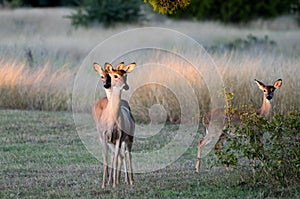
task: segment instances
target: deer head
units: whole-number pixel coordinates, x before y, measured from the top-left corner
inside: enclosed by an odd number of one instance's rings
[[[282,83],[282,79],[278,79],[273,85],[266,85],[263,83],[255,79],[255,81],[260,89],[264,92],[264,98],[270,101],[271,101],[274,95],[274,91],[280,87],[281,87]]]
[[[111,79],[111,87],[116,88],[121,90],[123,89],[128,90],[129,88],[129,86],[127,84],[127,73],[129,73],[135,68],[136,64],[134,63],[129,64],[125,66],[123,61],[121,63],[117,65],[115,69],[113,69],[112,65],[108,63],[105,64],[105,69],[110,77]]]
[[[111,87],[111,77],[108,72],[108,70],[113,71],[119,74],[120,75],[124,73],[125,74],[123,78],[123,80],[124,84],[123,89],[128,91],[129,87],[127,83],[127,78],[126,73],[127,73],[131,72],[134,68],[135,67],[135,63],[132,63],[126,66],[124,66],[124,62],[120,62],[116,67],[116,69],[113,69],[112,65],[108,63],[105,63],[105,66],[103,67],[96,63],[93,64],[94,68],[95,71],[100,75],[101,81],[105,89],[110,89]]]

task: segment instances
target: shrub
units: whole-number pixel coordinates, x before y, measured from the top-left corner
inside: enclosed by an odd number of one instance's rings
[[[289,13],[292,5],[297,4],[297,0],[286,0],[288,1],[275,0],[261,1],[257,0],[253,1],[237,0],[221,1],[223,0],[191,0],[190,6],[188,6],[186,10],[181,10],[174,16],[177,18],[195,18],[199,20],[219,20],[223,22],[232,22],[234,23],[247,22],[253,19],[261,17],[262,18],[269,18],[277,16],[284,14]]]
[[[7,6],[5,7],[10,7],[14,8],[19,7],[23,5],[23,1],[21,0],[2,0],[4,1],[0,1],[0,5]]]
[[[257,37],[251,34],[247,35],[246,39],[239,38],[227,43],[220,43],[207,47],[204,48],[211,53],[223,53],[227,51],[234,51],[234,50],[238,51],[242,51],[254,49],[259,49],[263,51],[270,51],[275,49],[276,45],[277,45],[275,41],[268,39],[270,38],[266,35],[262,38]]]
[[[72,23],[75,27],[82,26],[88,26],[96,22],[102,23],[106,26],[110,26],[117,22],[132,22],[137,21],[140,16],[140,7],[143,1],[139,0],[84,0],[77,10],[77,12],[68,17],[72,19]]]
[[[78,1],[76,0],[2,0],[4,1],[0,1],[0,4],[4,4],[5,6],[14,7],[12,8],[25,6],[38,7],[47,7],[66,6],[74,6],[78,4]]]
[[[223,149],[217,152],[218,160],[221,163],[238,169],[247,168],[253,171],[253,178],[254,182],[280,183],[281,185],[285,186],[297,181],[300,177],[300,138],[299,134],[300,124],[300,111],[296,110],[285,113],[285,115],[281,114],[276,114],[269,120],[261,116],[258,116],[255,112],[243,111],[240,115],[243,124],[237,125],[233,125],[229,123],[224,132],[226,143]],[[234,108],[231,106],[228,106],[226,112],[230,114]],[[235,136],[228,136],[226,132],[229,128]]]

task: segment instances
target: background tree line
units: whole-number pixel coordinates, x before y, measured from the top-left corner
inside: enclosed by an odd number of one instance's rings
[[[226,1],[218,0],[183,0],[179,1],[169,0],[0,0],[1,5],[13,7],[48,7],[69,6],[76,7],[77,12],[70,17],[74,26],[86,26],[92,23],[99,22],[109,26],[115,22],[128,22],[137,21],[141,16],[141,7],[147,3],[152,5],[154,10],[174,18],[180,19],[215,20],[227,23],[243,23],[258,18],[269,18],[279,16],[285,14],[294,14],[299,16],[300,0],[267,0],[263,1],[259,0],[230,0]]]

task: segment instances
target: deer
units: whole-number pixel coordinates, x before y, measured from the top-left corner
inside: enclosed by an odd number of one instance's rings
[[[107,97],[104,97],[98,100],[94,106],[93,113],[93,117],[96,123],[99,119],[101,114],[102,114],[103,109],[107,106],[108,98],[110,98],[111,90],[111,78],[106,70],[98,64],[94,62],[94,70],[99,74]],[[119,156],[119,162],[122,163],[123,160],[124,165],[125,181],[128,185],[128,178],[130,178],[130,184],[134,184],[133,176],[132,172],[128,174],[127,168],[126,159],[123,159],[127,157],[128,161],[131,161],[131,150],[133,141],[133,137],[132,135],[128,135],[124,131],[122,135],[126,135],[125,140],[123,137],[122,139],[121,148],[122,150]],[[121,100],[121,109],[125,109],[125,111],[129,111],[130,117],[134,120],[133,115],[132,117],[131,110],[129,104],[126,100]],[[112,169],[110,169],[109,177],[108,180],[108,184],[110,184],[112,180]],[[121,165],[122,164],[118,164],[118,179],[120,179],[121,171]],[[126,77],[125,76],[125,81],[124,90],[128,90],[129,88],[128,84],[127,83]],[[114,153],[112,153],[112,157],[111,158],[112,162],[111,164],[111,168],[113,168]],[[125,62],[121,62],[117,67],[118,68],[123,67],[124,63]],[[129,164],[132,165],[132,163]]]
[[[206,135],[198,141],[198,149],[196,167],[196,172],[199,173],[200,171],[200,161],[202,149],[209,143],[214,139],[218,139],[214,147],[215,151],[221,150],[224,140],[223,131],[228,123],[229,118],[226,117],[225,108],[215,108],[210,111],[204,116],[202,121]],[[266,85],[256,79],[253,81],[255,81],[259,89],[263,91],[263,101],[261,107],[254,112],[258,115],[267,118],[270,116],[271,108],[271,100],[273,99],[275,90],[281,87],[282,83],[282,79],[276,80],[273,85]],[[242,123],[242,120],[240,116],[241,110],[236,110],[231,116],[230,120],[230,124],[238,125]],[[208,128],[212,122],[215,122],[214,124],[216,128]],[[214,120],[212,121],[212,117]]]
[[[129,87],[127,84],[127,73],[131,72],[135,67],[135,62],[125,66],[123,61],[122,62],[116,66],[116,69],[113,69],[112,65],[108,63],[105,64],[105,68],[103,68],[98,64],[94,62],[94,69],[100,76],[107,96],[98,100],[94,106],[93,115],[97,128],[102,146],[103,162],[103,177],[102,188],[105,188],[108,173],[107,154],[107,148],[109,147],[112,152],[112,163],[111,172],[109,176],[108,185],[113,179],[113,188],[119,183],[121,168],[121,162],[124,162],[125,180],[128,184],[128,178],[131,185],[134,183],[132,166],[131,147],[132,149],[133,138],[135,127],[135,122],[130,110],[128,102],[124,100],[121,100],[121,93],[123,89],[128,91]],[[126,158],[127,156],[129,167],[129,175],[127,170]],[[120,164],[117,164],[119,160]]]

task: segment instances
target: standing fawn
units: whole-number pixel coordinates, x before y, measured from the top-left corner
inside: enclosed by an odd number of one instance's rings
[[[226,125],[228,118],[226,117],[225,108],[216,108],[207,113],[203,118],[203,124],[205,128],[205,133],[206,133],[205,137],[200,139],[198,145],[198,150],[196,168],[196,172],[200,172],[200,164],[201,152],[204,146],[210,142],[214,139],[219,139],[215,146],[215,150],[220,150],[224,139],[220,138]],[[273,85],[265,85],[261,82],[255,79],[255,81],[258,86],[263,92],[263,100],[262,105],[260,109],[256,110],[256,114],[263,116],[267,118],[270,114],[271,108],[271,101],[274,95],[274,91],[279,88],[282,84],[282,80],[278,79]],[[241,124],[242,121],[240,117],[239,110],[238,110],[233,113],[230,119],[230,124]],[[214,121],[217,126],[217,130],[213,128],[209,128],[209,125]],[[214,119],[212,122],[212,117]]]
[[[106,184],[108,172],[107,157],[107,146],[109,146],[112,151],[112,169],[109,178],[109,183],[113,176],[113,187],[120,183],[119,182],[121,167],[121,162],[123,159],[125,174],[125,179],[128,183],[128,176],[126,158],[127,156],[129,167],[129,178],[130,184],[134,184],[132,167],[131,152],[132,145],[135,126],[135,123],[127,101],[121,99],[122,88],[128,90],[129,88],[126,82],[127,74],[133,70],[136,65],[133,63],[126,66],[125,67],[122,61],[115,69],[109,64],[105,64],[105,69],[102,69],[101,66],[95,63],[94,66],[95,71],[99,73],[106,92],[107,97],[101,99],[95,104],[93,114],[97,127],[97,129],[100,135],[100,140],[102,144],[103,162],[103,180],[102,187],[104,188]]]
[[[104,108],[106,107],[111,94],[111,78],[106,70],[96,63],[94,63],[94,69],[100,76],[107,97],[104,97],[98,100],[94,106],[93,112],[93,116],[96,123],[99,119],[101,115]],[[121,166],[122,160],[124,164],[125,182],[128,183],[129,174],[127,170],[126,158],[127,156],[128,161],[131,161],[128,156],[129,156],[131,151],[133,140],[133,136],[131,135],[127,135],[126,132],[122,132],[121,145],[121,149],[122,149],[119,155],[119,160],[120,164],[118,164],[118,179],[120,179],[121,171]],[[132,116],[130,107],[127,101],[121,99],[121,103],[120,104],[123,111],[129,112],[130,117],[133,119],[133,116]],[[114,156],[114,153],[112,153],[111,160],[111,167],[108,180],[109,185],[112,181],[112,172]],[[125,81],[124,90],[128,90],[129,88],[125,76]],[[119,68],[124,66],[124,62],[122,62],[116,67]],[[133,184],[133,176],[131,176],[131,179],[130,184]]]

